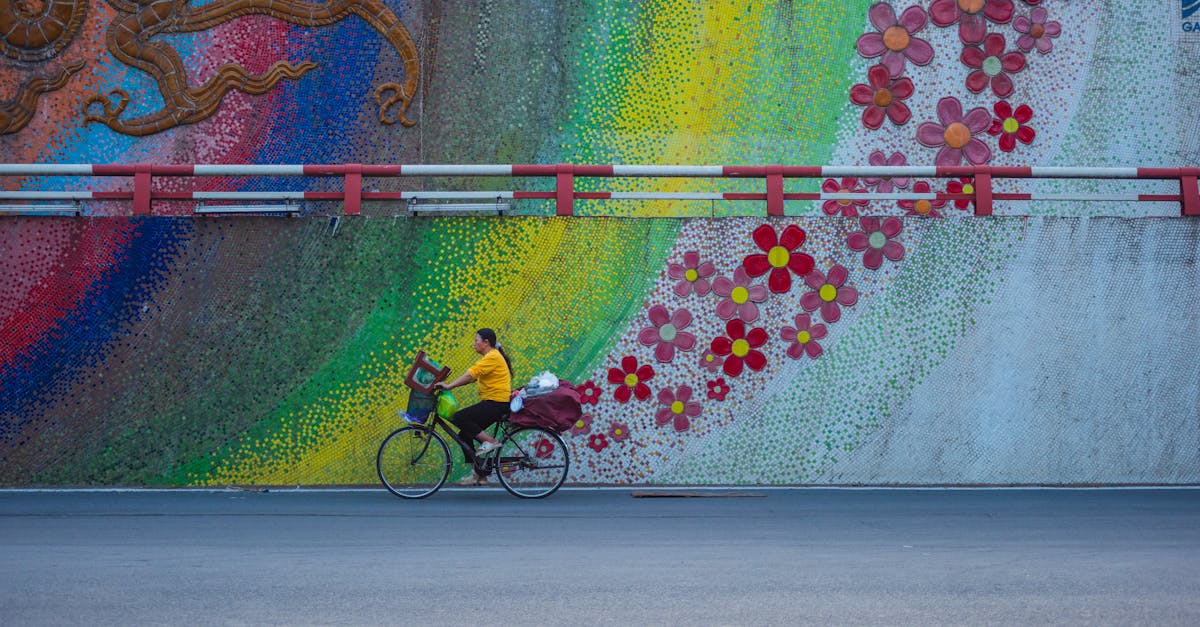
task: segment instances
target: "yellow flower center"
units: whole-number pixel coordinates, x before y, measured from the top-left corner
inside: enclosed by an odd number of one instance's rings
[[[771,266],[778,268],[785,267],[789,261],[790,255],[789,251],[781,246],[774,246],[768,253],[768,260]]]
[[[619,429],[621,428],[618,428],[614,429],[614,436],[619,436],[623,434],[623,430]]]
[[[580,420],[579,420],[574,424],[575,428],[580,429],[581,429],[585,427],[585,425],[584,421]]]
[[[684,413],[685,407],[684,403],[680,401],[674,401],[670,407],[671,411],[675,414],[680,414]]]
[[[921,215],[925,215],[929,213],[932,209],[932,205],[930,201],[926,199],[921,199],[923,200],[918,200],[915,204],[915,212]]]
[[[1003,125],[1003,129],[1005,133],[1012,134],[1016,132],[1019,128],[1019,122],[1011,117],[1004,120]]]
[[[734,287],[731,293],[730,297],[735,304],[743,304],[748,301],[749,297],[748,289],[744,287]]]
[[[974,188],[972,184],[964,184],[963,187],[963,193],[969,194],[973,194],[974,192]]]
[[[800,331],[797,335],[797,342],[801,344],[807,344],[812,339],[810,331]]]
[[[837,295],[837,290],[833,285],[825,284],[819,290],[819,296],[823,301],[828,302],[834,301]]]
[[[851,200],[846,199],[842,200],[835,201],[841,206],[847,206],[851,204]],[[837,193],[842,194],[847,194],[852,192],[852,190],[846,189],[839,189]]]
[[[685,273],[685,279],[689,282],[694,282],[699,279],[698,271],[694,269],[688,269]]]
[[[631,373],[626,375],[624,380],[625,386],[633,387],[637,385],[639,381],[636,374]]]
[[[715,361],[715,355],[714,355],[710,353],[704,356],[705,361],[709,363],[711,363]]]
[[[732,354],[738,357],[744,357],[750,352],[750,346],[747,340],[743,339],[737,339],[732,344]]]

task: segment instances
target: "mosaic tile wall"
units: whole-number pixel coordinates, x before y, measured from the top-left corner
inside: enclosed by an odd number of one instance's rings
[[[156,203],[154,217],[128,218],[118,203],[88,203],[83,218],[0,217],[0,485],[370,484],[375,448],[406,404],[403,373],[420,347],[460,370],[472,361],[471,334],[480,326],[496,327],[523,381],[544,368],[585,385],[586,417],[570,432],[574,482],[623,484],[830,483],[1193,483],[1200,481],[1198,224],[1171,203],[1000,203],[995,218],[972,218],[967,202],[793,202],[784,218],[765,219],[762,204],[580,201],[576,218],[550,218],[550,204],[530,201],[507,218],[410,218],[385,203],[368,204],[363,217],[330,222],[331,204],[309,203],[302,218],[191,218],[186,203]],[[387,0],[231,4],[219,1],[151,5],[51,1],[1,5],[0,161],[76,163],[988,163],[997,165],[1190,166],[1200,163],[1200,115],[1187,78],[1200,61],[1200,38],[1177,4],[987,0],[961,9],[957,2],[399,2]],[[327,190],[331,180],[226,178],[156,180],[156,189],[177,190]],[[972,180],[833,179],[788,182],[788,190],[964,190]],[[759,191],[761,181],[580,180],[584,190]],[[1164,183],[1027,181],[1000,186],[1019,191],[1178,193]],[[373,189],[548,189],[542,180],[375,180]],[[128,189],[128,180],[6,178],[5,189]]]

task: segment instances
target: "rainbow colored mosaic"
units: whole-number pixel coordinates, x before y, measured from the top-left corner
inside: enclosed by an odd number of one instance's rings
[[[84,218],[0,216],[0,485],[371,484],[376,448],[407,402],[403,378],[418,348],[460,371],[471,362],[474,329],[495,327],[522,381],[545,369],[583,385],[586,415],[571,431],[572,481],[583,483],[1195,483],[1200,477],[1197,422],[1200,227],[1171,203],[1001,203],[994,218],[972,218],[968,201],[836,201],[788,203],[785,217],[765,218],[762,203],[577,201],[575,218],[553,217],[550,203],[530,202],[504,218],[409,217],[380,202],[334,224],[315,203],[299,218],[193,218],[186,203],[155,203],[155,216],[126,218],[116,203],[89,204]],[[519,3],[368,0],[156,3],[0,0],[0,161],[15,163],[310,163],[955,164],[1179,167],[1200,162],[1200,120],[1179,59],[1196,58],[1197,46],[1167,27],[1178,8],[1019,0],[746,4],[730,2]],[[962,191],[973,180],[845,179],[787,183],[789,191]],[[323,190],[322,179],[156,178],[165,191]],[[761,180],[580,180],[579,190],[760,191]],[[1170,183],[1023,181],[1023,190],[1174,193]],[[120,189],[128,181],[30,178],[6,180],[5,189]],[[507,181],[378,180],[369,188],[508,187]]]

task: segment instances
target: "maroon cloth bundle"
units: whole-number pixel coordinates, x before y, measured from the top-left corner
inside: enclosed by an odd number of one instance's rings
[[[568,430],[582,417],[582,411],[579,394],[572,383],[560,380],[558,388],[546,394],[531,398],[525,398],[521,410],[510,415],[508,422],[519,426],[540,427],[556,431],[560,433]]]

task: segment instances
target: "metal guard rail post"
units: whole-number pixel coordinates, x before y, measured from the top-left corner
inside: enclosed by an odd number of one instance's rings
[[[945,166],[823,166],[605,165],[565,164],[499,165],[373,165],[355,164],[327,165],[15,164],[0,164],[0,176],[78,176],[133,177],[133,191],[99,192],[0,191],[0,200],[130,200],[133,215],[152,215],[154,200],[192,201],[273,200],[342,201],[344,215],[360,215],[362,201],[429,199],[554,199],[557,215],[573,216],[575,199],[652,200],[749,200],[766,202],[767,215],[782,216],[785,200],[970,200],[978,217],[992,215],[995,201],[1013,200],[1141,201],[1180,202],[1182,216],[1200,216],[1200,168]],[[342,177],[342,192],[170,192],[153,190],[153,178],[187,176]],[[403,177],[409,176],[553,177],[556,191],[396,192],[363,191],[363,177]],[[973,190],[969,193],[929,192],[858,193],[785,193],[784,179],[810,178],[869,177],[972,178]],[[1027,178],[1178,180],[1180,194],[1063,195],[995,192],[993,187],[996,180]],[[685,178],[759,178],[765,180],[765,193],[725,192],[575,192],[575,179],[582,178],[666,177]]]

